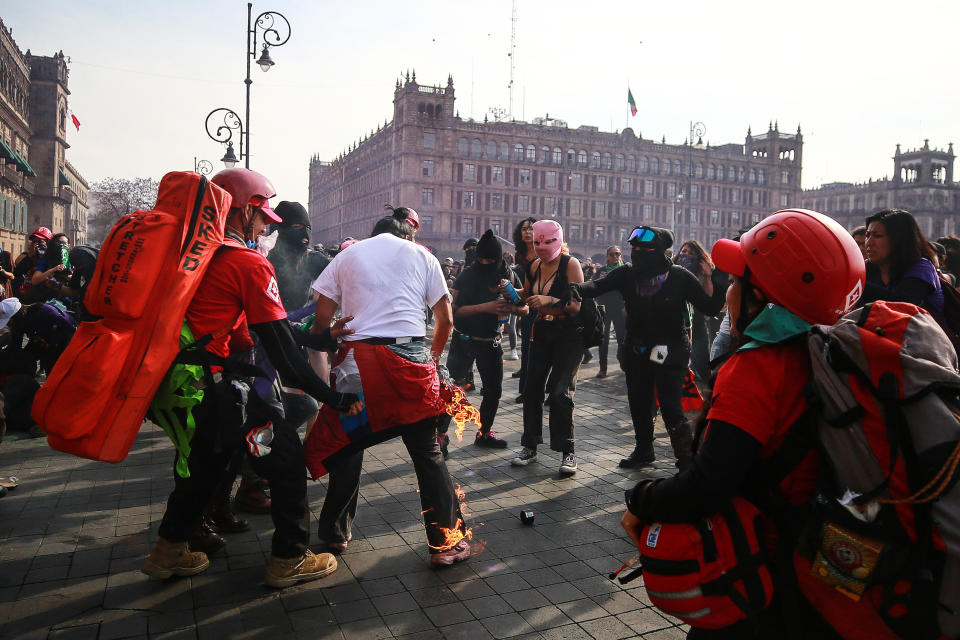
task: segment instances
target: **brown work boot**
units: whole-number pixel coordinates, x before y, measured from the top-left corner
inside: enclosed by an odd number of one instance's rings
[[[225,547],[225,540],[218,532],[206,515],[202,516],[200,526],[188,540],[188,546],[191,551],[200,552],[204,553],[208,558],[221,550]]]
[[[235,508],[239,511],[250,513],[269,513],[271,509],[271,498],[266,494],[263,482],[251,483],[244,479],[242,479],[235,498]]]
[[[302,557],[287,559],[272,557],[266,571],[265,584],[270,587],[283,588],[294,584],[324,577],[334,572],[337,568],[337,561],[333,555],[329,553],[314,554],[307,549]]]
[[[171,542],[159,536],[141,570],[145,574],[153,578],[164,579],[173,575],[184,576],[190,576],[198,574],[207,569],[210,563],[208,557],[203,552],[191,552],[187,542]]]

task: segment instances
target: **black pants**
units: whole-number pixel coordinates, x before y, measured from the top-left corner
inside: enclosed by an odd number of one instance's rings
[[[612,325],[615,331],[618,348],[622,343],[626,333],[625,319],[621,312],[621,308],[607,307],[607,311],[604,320],[604,330],[603,337],[599,346],[599,364],[601,368],[606,368],[608,361],[608,353],[611,325]]]
[[[463,519],[450,475],[441,454],[437,440],[437,417],[431,417],[409,425],[403,432],[402,439],[412,460],[418,481],[423,516],[429,546],[438,547],[444,544],[445,536],[440,528],[453,529],[459,525],[463,529]],[[356,515],[361,478],[363,455],[363,450],[339,461],[329,469],[327,494],[319,518],[318,536],[328,543],[348,541],[351,537],[352,523]]]
[[[451,338],[447,363],[447,367],[453,380],[458,382],[464,380],[475,362],[480,375],[482,387],[482,401],[479,409],[482,433],[488,433],[493,425],[502,393],[503,367],[503,351],[499,341],[494,342],[471,340],[466,340],[456,333]],[[446,432],[449,421],[444,421],[442,431]]]
[[[222,427],[218,418],[214,394],[208,390],[203,400],[193,411],[196,427],[188,460],[190,477],[182,478],[174,472],[175,487],[168,500],[167,507],[158,534],[171,542],[185,542],[199,527],[202,513],[236,451],[219,446],[217,430]],[[270,444],[271,452],[263,457],[250,457],[250,463],[257,474],[269,481],[271,490],[271,513],[275,529],[272,540],[272,554],[279,558],[294,558],[303,555],[309,539],[307,523],[306,478],[303,448],[295,425],[286,421],[274,424],[274,438]],[[185,424],[185,418],[181,412],[178,416]]]
[[[523,403],[523,418],[524,428],[521,444],[526,447],[535,449],[542,441],[544,389],[549,389],[548,404],[550,408],[549,428],[550,432],[550,449],[565,453],[574,453],[573,398],[578,370],[582,359],[583,343],[581,336],[571,324],[551,326],[545,320],[536,324],[534,337],[530,344],[529,364]]]
[[[646,449],[653,445],[654,413],[650,410],[654,402],[654,393],[659,403],[661,413],[677,458],[689,457],[692,438],[690,427],[683,413],[682,404],[682,383],[687,371],[685,367],[656,364],[650,361],[648,352],[638,353],[637,348],[627,344],[621,351],[621,364],[626,376],[628,398],[637,446]]]
[[[692,316],[691,336],[692,340],[691,349],[690,367],[699,379],[704,380],[708,380],[710,376],[709,361],[709,357],[710,347],[712,343],[708,336],[708,327],[707,325],[709,318],[705,316],[698,310],[694,308]]]
[[[521,339],[521,363],[519,381],[519,393],[522,394],[525,392],[526,383],[529,367],[530,342],[532,329],[536,316],[536,312],[532,311],[525,316],[519,316],[517,324]]]

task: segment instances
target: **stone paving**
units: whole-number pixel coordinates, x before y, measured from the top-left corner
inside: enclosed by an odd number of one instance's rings
[[[465,563],[437,571],[430,568],[413,468],[399,439],[367,450],[354,538],[335,575],[278,592],[261,584],[270,549],[271,522],[268,515],[250,515],[251,531],[226,536],[228,544],[201,576],[153,582],[138,571],[153,539],[171,487],[172,446],[160,429],[148,424],[143,428],[127,460],[117,465],[88,461],[51,451],[42,440],[8,438],[0,447],[0,475],[18,475],[22,485],[0,500],[0,638],[300,638],[350,640],[389,638],[424,639],[542,638],[552,640],[643,638],[665,640],[685,638],[685,627],[651,607],[639,579],[623,587],[606,577],[636,552],[620,528],[624,490],[644,477],[670,474],[673,468],[667,435],[658,421],[656,468],[629,472],[616,467],[633,446],[623,376],[612,361],[609,379],[597,380],[596,360],[581,368],[575,412],[579,472],[571,479],[558,476],[559,455],[542,449],[539,461],[523,469],[509,466],[523,429],[516,380],[509,376],[519,363],[507,362],[502,403],[495,429],[511,443],[508,450],[494,451],[473,447],[471,435],[451,444],[448,469],[464,490],[477,553]],[[313,536],[325,492],[326,481],[308,484]],[[535,525],[526,527],[517,517],[522,508],[535,511]]]

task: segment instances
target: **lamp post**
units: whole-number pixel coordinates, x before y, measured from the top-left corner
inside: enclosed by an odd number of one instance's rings
[[[226,150],[224,155],[221,159],[226,168],[232,168],[238,163],[239,159],[248,158],[248,154],[244,154],[244,126],[238,114],[229,108],[221,107],[210,112],[205,121],[205,128],[208,136],[215,141],[224,144]],[[235,154],[232,140],[234,131],[238,131],[238,140],[240,153],[239,157]]]
[[[194,157],[194,172],[202,175],[207,176],[212,172],[213,166],[209,161],[204,159],[198,160],[197,157]]]
[[[250,141],[250,87],[252,83],[251,74],[251,61],[257,56],[258,33],[262,33],[262,48],[259,59],[255,60],[263,72],[267,72],[275,64],[269,53],[269,48],[283,45],[289,40],[291,33],[290,23],[281,13],[272,11],[263,12],[257,16],[255,20],[252,19],[252,3],[248,3],[246,76],[245,80],[246,90],[246,111],[245,115],[246,147],[245,167],[249,169]]]
[[[686,193],[691,194],[691,206],[693,203],[693,198],[692,181],[695,177],[693,160],[693,150],[696,149],[700,150],[704,149],[703,137],[706,133],[706,129],[704,123],[699,121],[695,122],[690,121],[690,129],[688,151],[688,157]],[[678,200],[683,198],[682,190],[677,197]],[[688,234],[692,230],[688,228]]]

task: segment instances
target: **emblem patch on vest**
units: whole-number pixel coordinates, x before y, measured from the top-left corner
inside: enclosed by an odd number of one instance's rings
[[[275,277],[271,277],[270,281],[267,286],[266,291],[267,295],[273,300],[278,303],[280,303],[280,298],[278,285],[277,281]]]
[[[651,525],[646,538],[646,546],[650,548],[656,548],[661,530],[663,526],[659,523],[655,523]]]

